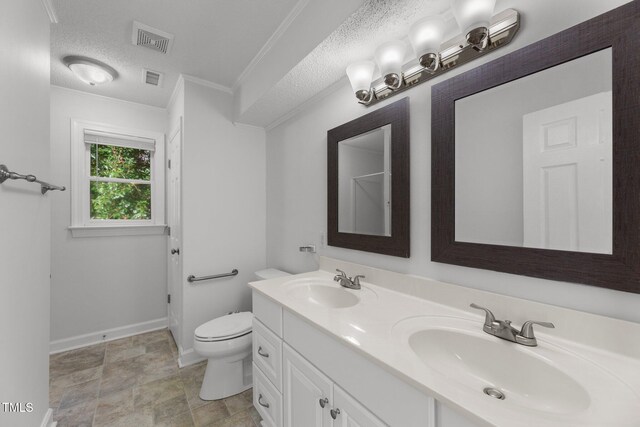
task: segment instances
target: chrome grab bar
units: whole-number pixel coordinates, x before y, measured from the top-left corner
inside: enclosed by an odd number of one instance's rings
[[[193,276],[195,275],[189,275],[186,280],[190,283],[209,280],[235,276],[239,273],[237,269],[233,269],[230,273],[227,273],[207,276],[199,277]]]
[[[41,194],[45,194],[47,191],[54,190],[64,191],[67,189],[64,187],[57,186],[38,180],[36,176],[30,174],[28,175],[24,175],[9,171],[6,165],[0,165],[0,184],[4,182],[8,179],[15,180],[25,180],[29,182],[33,182],[37,183],[41,185]]]

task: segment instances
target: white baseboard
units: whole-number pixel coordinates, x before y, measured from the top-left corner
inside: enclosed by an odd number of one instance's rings
[[[195,364],[206,359],[205,357],[201,356],[195,352],[193,348],[187,349],[189,350],[185,350],[179,345],[179,353],[178,364],[180,368]]]
[[[144,322],[125,326],[67,338],[50,342],[50,354],[54,354],[103,342],[105,342],[142,333],[167,328],[168,324],[167,317]]]
[[[57,423],[53,421],[53,410],[52,408],[48,408],[47,412],[46,412],[41,424],[41,427],[56,427]]]

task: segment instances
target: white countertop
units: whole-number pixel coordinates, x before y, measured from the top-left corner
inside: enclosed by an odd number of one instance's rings
[[[590,405],[586,408],[568,413],[543,412],[489,398],[480,392],[463,387],[423,363],[407,344],[407,330],[398,327],[399,322],[411,318],[423,318],[428,315],[438,319],[454,318],[458,322],[475,322],[480,336],[485,316],[426,299],[363,281],[363,290],[348,290],[362,297],[360,303],[347,308],[327,308],[290,296],[289,285],[290,281],[306,278],[326,281],[333,279],[334,273],[320,270],[314,272],[250,283],[252,288],[323,330],[393,374],[420,390],[453,408],[464,413],[471,419],[481,424],[515,427],[520,426],[640,426],[640,359],[621,354],[610,348],[616,341],[606,334],[620,334],[619,340],[640,340],[639,325],[622,322],[622,326],[607,332],[605,328],[596,330],[605,345],[600,347],[566,339],[567,331],[554,334],[540,328],[536,330],[539,346],[531,348],[522,346],[524,351],[532,351],[542,359],[559,355],[570,362],[574,356],[581,361],[577,366],[589,366],[588,372],[577,372],[576,381],[587,390],[592,390]],[[492,294],[437,282],[439,286],[450,286],[446,292],[459,292],[460,304],[466,306],[473,301],[494,309],[485,302]],[[604,375],[615,376],[621,385],[613,391],[599,389],[598,379]],[[567,320],[575,313],[576,319],[584,322],[584,313],[549,306],[552,313],[562,312],[563,320],[559,326],[572,324]],[[396,281],[408,280],[415,281],[415,277],[390,272]],[[519,345],[492,337],[488,338],[496,340],[497,345]],[[524,307],[535,303],[539,313],[541,304],[521,300]],[[597,322],[599,316],[589,315],[587,322]],[[620,325],[620,321],[610,319],[613,326]],[[508,297],[495,295],[496,302]],[[497,318],[503,318],[500,313],[493,311]],[[630,332],[636,335],[623,336]]]

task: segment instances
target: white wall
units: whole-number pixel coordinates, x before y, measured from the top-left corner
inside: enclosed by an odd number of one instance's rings
[[[55,341],[154,320],[166,317],[166,236],[72,237],[69,229],[71,218],[70,190],[52,199],[52,257],[51,340]],[[165,133],[167,122],[167,110],[117,100],[57,87],[51,87],[51,179],[55,182],[70,187],[71,119],[77,119],[104,123],[110,125]]]
[[[10,181],[0,185],[0,287],[2,294],[0,301],[0,323],[2,327],[0,358],[0,401],[23,404],[30,403],[34,406],[32,413],[7,413],[0,408],[0,425],[20,427],[41,425],[48,410],[48,366],[50,274],[50,202],[61,195],[58,191],[42,196],[38,185],[21,181]],[[49,20],[40,0],[5,0],[0,15],[0,54],[2,61],[0,68],[0,128],[2,132],[0,143],[0,163],[5,164],[13,171],[25,174],[33,174],[45,180],[50,178],[49,163]]]
[[[480,289],[610,316],[640,322],[640,295],[608,290],[589,286],[551,281],[430,262],[430,84],[425,83],[370,109],[358,105],[348,85],[344,84],[323,100],[267,133],[267,264],[293,272],[301,272],[316,269],[318,265],[315,257],[297,252],[299,245],[314,242],[319,245],[321,232],[326,232],[326,143],[326,131],[404,96],[411,97],[411,259],[404,259],[333,247],[319,247],[320,254],[349,261],[405,273],[415,274]],[[436,83],[576,24],[626,2],[625,0],[567,0],[560,2],[553,0],[530,2],[510,0],[498,2],[497,11],[513,6],[523,14],[522,28],[512,44],[481,59],[433,80]]]
[[[234,310],[251,310],[250,292],[247,283],[254,278],[254,272],[265,267],[266,236],[265,133],[263,129],[244,125],[234,125],[231,120],[233,105],[233,96],[186,81],[184,92],[184,132],[182,166],[183,236],[183,276],[193,275],[201,276],[229,272],[234,268],[239,269],[239,276],[191,284],[183,282],[183,329],[181,346],[184,352],[189,352],[193,344],[193,334],[196,327],[205,322]],[[178,114],[179,105],[172,114]]]

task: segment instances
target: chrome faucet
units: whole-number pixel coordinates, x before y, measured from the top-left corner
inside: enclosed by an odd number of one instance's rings
[[[485,321],[483,327],[483,331],[496,337],[527,346],[537,346],[537,341],[533,329],[534,324],[549,328],[555,328],[554,324],[549,322],[527,321],[523,324],[521,330],[513,327],[510,320],[496,320],[492,312],[488,309],[472,303],[470,307],[485,311]]]
[[[360,278],[364,279],[366,277],[363,275],[357,275],[353,278],[349,278],[344,271],[337,269],[336,270],[339,274],[334,276],[334,281],[339,282],[340,285],[346,288],[356,290],[361,289]]]

